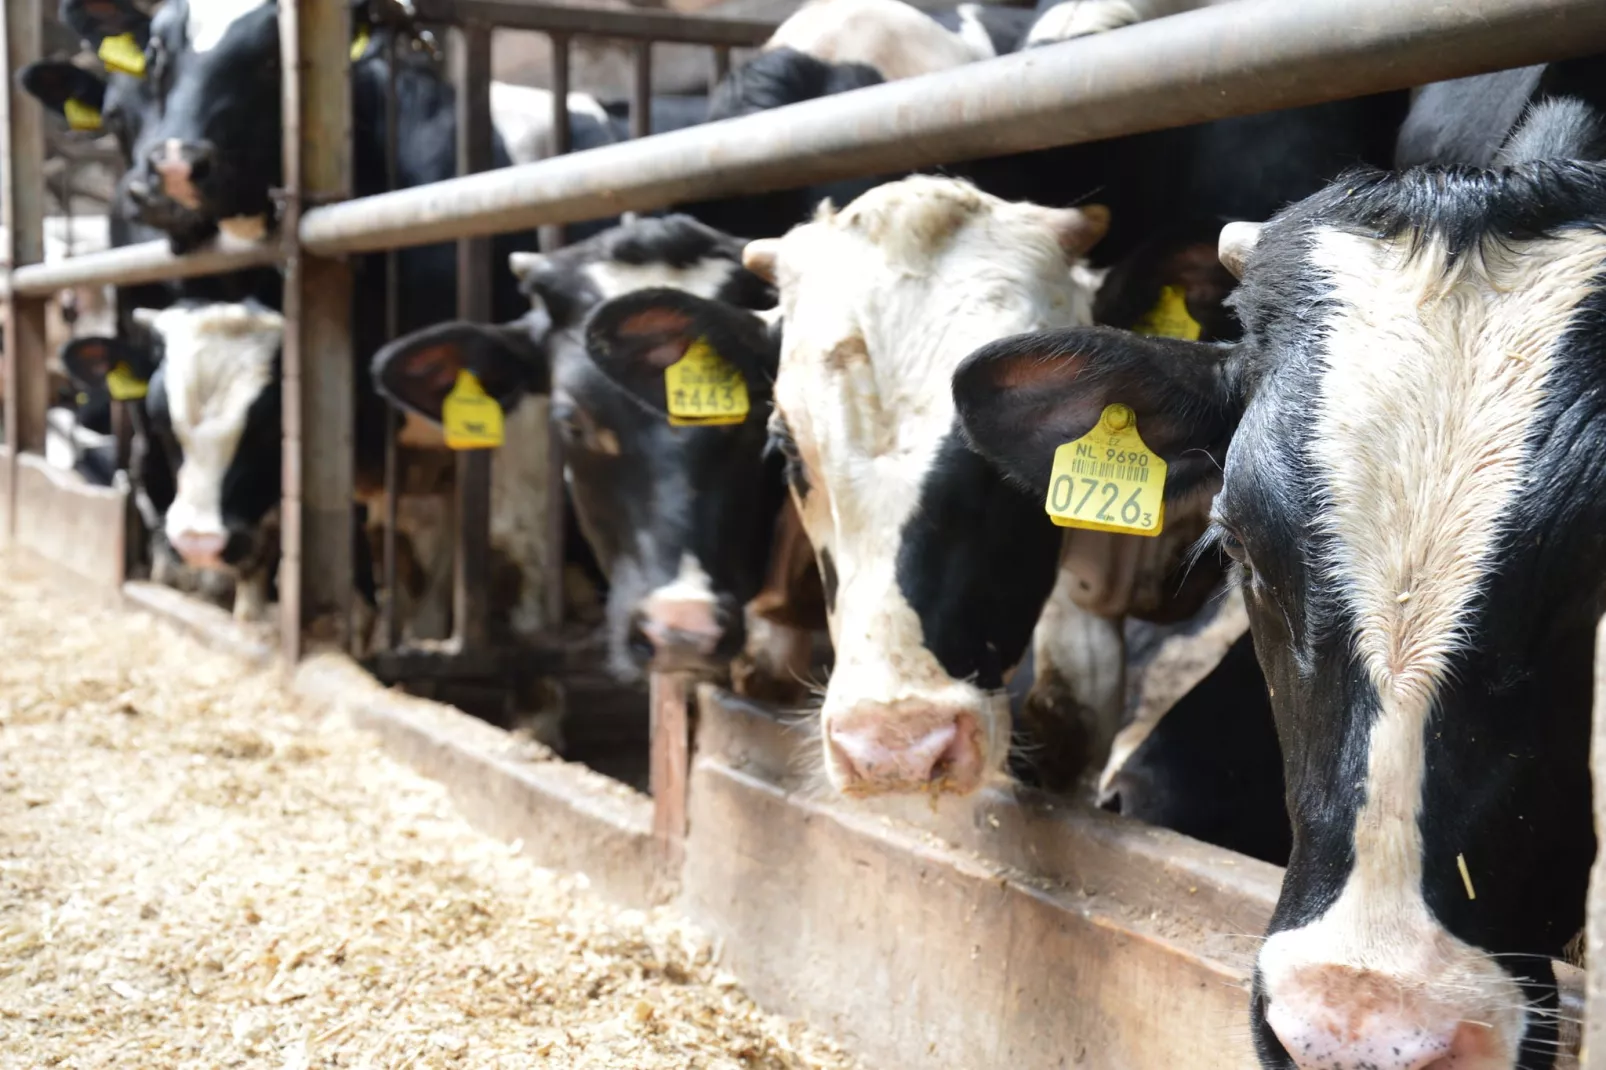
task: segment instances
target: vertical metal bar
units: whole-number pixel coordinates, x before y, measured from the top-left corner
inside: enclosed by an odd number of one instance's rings
[[[567,154],[572,148],[568,101],[571,77],[570,62],[570,37],[566,34],[553,33],[548,36],[552,52],[552,109],[551,134],[552,156]],[[557,224],[541,226],[539,233],[541,251],[549,252],[561,247],[565,242],[563,225]]]
[[[712,86],[716,86],[728,76],[731,68],[731,47],[722,45],[713,47],[713,71]]]
[[[385,598],[381,631],[383,649],[392,650],[400,645],[401,625],[398,602],[397,518],[400,483],[398,438],[401,422],[399,410],[387,401],[385,405],[384,468],[384,494],[382,583]],[[392,30],[386,40],[385,146],[386,188],[392,191],[400,186],[397,90],[398,51],[397,42],[399,34]],[[400,335],[400,253],[391,248],[385,254],[385,337],[388,342]]]
[[[350,336],[351,276],[348,264],[303,253],[296,238],[301,213],[307,201],[326,202],[351,195],[351,101],[349,76],[350,6],[348,0],[300,0],[279,5],[283,82],[286,271],[285,288],[286,329],[283,348],[283,475],[280,639],[286,658],[293,662],[300,655],[302,624],[331,612],[352,638],[350,615],[353,578],[354,370]]]
[[[458,530],[454,584],[454,634],[461,652],[485,645],[488,635],[490,495],[492,451],[474,449],[457,454]],[[492,166],[493,136],[489,104],[491,31],[488,26],[468,22],[453,35],[453,54],[457,77],[457,154],[459,175],[487,170]],[[482,238],[459,240],[457,248],[458,313],[461,318],[483,322],[492,318],[491,241]]]
[[[1603,1070],[1606,1066],[1606,850],[1597,849],[1586,902],[1585,957],[1586,961],[1585,1012],[1581,1029],[1582,1042],[1578,1063],[1580,1070]],[[1591,765],[1595,825],[1600,843],[1606,841],[1606,779],[1606,617],[1597,624],[1594,667],[1593,725],[1591,748]]]
[[[547,625],[555,633],[561,631],[565,609],[564,584],[566,485],[564,478],[563,442],[556,425],[548,421],[547,515],[545,596]],[[572,145],[569,121],[568,96],[570,85],[570,38],[564,34],[549,34],[552,52],[553,92],[552,140],[553,155],[567,154]],[[557,225],[540,228],[540,249],[550,252],[564,245],[564,227]]]
[[[634,43],[634,62],[632,76],[632,100],[630,112],[631,138],[649,137],[652,131],[651,119],[652,97],[652,41],[642,40]]]
[[[0,97],[3,115],[5,170],[0,185],[0,213],[7,232],[6,271],[44,260],[43,228],[45,191],[42,109],[26,101],[14,73],[41,54],[41,0],[6,0],[2,22],[4,37],[0,44],[4,81]],[[5,443],[9,450],[5,531],[8,538],[16,531],[15,496],[17,465],[21,451],[43,449],[48,389],[45,323],[48,298],[25,297],[12,292],[5,309],[4,420]]]
[[[689,677],[681,674],[654,673],[649,678],[650,730],[649,784],[653,802],[653,832],[663,864],[672,872],[676,872],[683,857],[687,820],[689,765],[689,702],[693,686]]]

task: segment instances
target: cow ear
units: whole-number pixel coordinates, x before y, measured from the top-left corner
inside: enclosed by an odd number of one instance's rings
[[[769,398],[778,362],[779,345],[764,319],[748,310],[667,287],[630,292],[598,306],[586,324],[586,343],[589,356],[608,377],[657,412],[667,411],[664,371],[681,359],[695,342],[702,342],[742,372],[751,401]]]
[[[1107,327],[1065,329],[1022,335],[993,342],[969,356],[956,371],[953,387],[957,413],[972,446],[1013,480],[1039,493],[1047,493],[1055,449],[1091,431],[1107,405],[1122,403],[1134,409],[1137,430],[1146,445],[1168,463],[1166,494],[1170,499],[1217,480],[1241,409],[1228,382],[1232,348],[1163,337],[1145,337]]]
[[[134,35],[138,47],[143,49],[148,41],[151,18],[131,0],[62,0],[58,13],[61,22],[67,26],[93,49],[98,49],[104,39],[130,33]]]
[[[391,342],[376,353],[371,367],[376,389],[391,401],[436,423],[441,423],[444,400],[457,383],[459,371],[468,370],[477,378],[487,394],[506,410],[512,409],[527,391],[543,392],[548,388],[548,365],[543,351],[521,321],[505,325],[488,325],[455,320],[429,327]]]
[[[19,74],[19,80],[24,89],[49,109],[73,122],[75,127],[89,129],[88,121],[91,116],[97,127],[104,100],[106,81],[100,76],[66,61],[40,61],[26,65]],[[70,113],[70,105],[77,105]]]
[[[154,371],[154,362],[145,350],[113,337],[81,337],[64,344],[59,354],[62,365],[76,388],[91,391],[103,388],[108,373],[119,364],[126,364],[134,378],[147,382]]]

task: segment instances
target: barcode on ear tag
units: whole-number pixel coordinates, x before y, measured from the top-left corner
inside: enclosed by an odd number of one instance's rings
[[[97,49],[97,55],[108,69],[137,78],[143,78],[146,70],[145,56],[131,31],[117,36],[103,38]]]
[[[1060,446],[1055,452],[1045,510],[1053,522],[1059,526],[1146,536],[1157,536],[1163,528],[1166,463],[1147,447],[1139,435],[1133,410],[1124,404],[1106,405],[1097,424],[1083,437]]]
[[[496,400],[487,395],[477,377],[466,369],[459,369],[454,387],[443,401],[442,418],[445,443],[450,450],[490,449],[500,447],[504,440],[504,413]]]
[[[127,362],[118,362],[107,374],[105,379],[108,392],[113,399],[119,401],[130,401],[145,398],[148,393],[148,383],[134,375]]]
[[[715,426],[741,424],[749,414],[750,404],[745,381],[739,369],[719,355],[706,339],[697,339],[680,359],[665,369],[664,376],[668,422],[673,426]]]

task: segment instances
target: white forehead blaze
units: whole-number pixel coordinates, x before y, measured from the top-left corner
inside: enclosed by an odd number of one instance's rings
[[[283,316],[260,306],[240,304],[215,304],[194,308],[169,308],[157,314],[151,327],[164,341],[163,375],[171,425],[183,452],[175,500],[165,524],[172,535],[188,532],[222,534],[222,484],[245,427],[248,410],[272,380],[283,334]]]
[[[782,23],[763,47],[765,51],[786,47],[830,64],[858,64],[871,67],[889,81],[951,68],[978,59],[971,45],[960,35],[947,30],[927,15],[901,0],[810,0]]]
[[[840,655],[826,694],[825,716],[859,701],[927,700],[968,708],[994,706],[972,683],[952,680],[924,644],[920,619],[899,590],[896,568],[903,528],[919,506],[922,485],[954,423],[951,377],[960,360],[986,342],[1024,331],[1091,322],[1092,290],[1068,261],[1044,208],[1001,201],[955,180],[921,177],[877,187],[838,214],[827,210],[780,241],[776,263],[784,334],[775,397],[796,441],[811,490],[797,503],[814,547],[830,552],[839,579],[831,629]],[[989,718],[1007,733],[1007,716]]]
[[[186,28],[187,42],[191,50],[197,53],[209,51],[217,46],[233,24],[247,14],[265,5],[269,0],[190,0]]]
[[[1353,832],[1355,863],[1340,897],[1318,920],[1270,937],[1259,956],[1272,1005],[1299,1001],[1301,967],[1337,963],[1422,982],[1429,997],[1490,1023],[1514,1059],[1522,1031],[1522,993],[1488,956],[1453,937],[1435,921],[1422,898],[1423,846],[1418,820],[1426,759],[1424,733],[1453,656],[1467,644],[1473,607],[1498,551],[1502,522],[1522,489],[1557,344],[1606,263],[1606,236],[1581,230],[1531,242],[1491,243],[1450,266],[1443,243],[1431,243],[1410,257],[1405,241],[1384,241],[1326,230],[1313,238],[1309,259],[1330,286],[1321,376],[1308,455],[1327,491],[1319,522],[1329,535],[1328,576],[1353,617],[1355,647],[1377,693],[1379,710],[1369,736],[1364,799]]]
[[[721,258],[702,258],[688,265],[674,265],[660,261],[636,264],[615,260],[602,260],[587,264],[581,270],[597,288],[603,301],[609,300],[626,293],[649,288],[672,288],[710,299],[717,296],[741,266],[734,261]]]

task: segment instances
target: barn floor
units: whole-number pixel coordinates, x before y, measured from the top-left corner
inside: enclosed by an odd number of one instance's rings
[[[287,694],[272,674],[253,674],[159,621],[65,594],[27,564],[0,560],[0,1067],[414,1067],[847,1068],[857,1064],[803,1026],[761,1013],[718,968],[706,943],[670,913],[620,911],[601,902],[580,877],[541,870],[509,846],[478,833],[458,816],[439,787],[380,755],[367,735]]]

